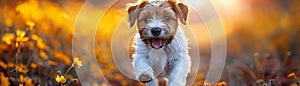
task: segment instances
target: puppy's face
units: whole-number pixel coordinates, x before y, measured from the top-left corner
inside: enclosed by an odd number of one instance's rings
[[[128,8],[129,20],[129,26],[132,27],[136,20],[137,22],[137,26],[138,32],[140,35],[141,39],[152,48],[157,49],[163,48],[166,45],[171,42],[175,35],[177,30],[178,24],[178,20],[182,21],[181,22],[181,23],[186,24],[186,22],[188,10],[187,6],[181,3],[177,3],[173,1],[160,1],[146,2],[147,1],[137,4],[139,5],[132,6]]]

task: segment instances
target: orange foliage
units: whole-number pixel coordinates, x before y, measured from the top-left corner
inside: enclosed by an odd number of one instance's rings
[[[59,52],[55,51],[53,56],[60,61],[64,62],[66,64],[71,65],[72,62],[71,61],[67,55],[61,52]]]

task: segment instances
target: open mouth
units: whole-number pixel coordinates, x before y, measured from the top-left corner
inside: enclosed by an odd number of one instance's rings
[[[149,41],[151,41],[151,47],[157,49],[164,47],[163,46],[163,39],[159,38],[153,38]]]

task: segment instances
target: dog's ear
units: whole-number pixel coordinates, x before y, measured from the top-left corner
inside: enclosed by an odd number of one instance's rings
[[[130,4],[132,5],[128,4],[130,6],[127,7],[128,19],[129,27],[131,28],[135,23],[137,17],[140,12],[141,9],[140,8],[144,7],[147,3],[147,1],[140,1],[140,4],[138,1],[138,3],[134,5]]]
[[[130,24],[128,24],[130,28],[133,26],[136,20],[138,14],[137,9],[138,5],[133,5],[135,6],[131,6],[127,8],[128,18],[128,23]]]
[[[178,11],[177,15],[178,13],[179,17],[179,18],[182,24],[186,25],[187,23],[188,12],[189,12],[188,6],[182,3],[178,3],[177,5]]]

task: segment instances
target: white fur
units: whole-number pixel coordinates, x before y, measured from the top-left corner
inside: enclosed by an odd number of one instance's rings
[[[156,0],[152,1],[147,1],[150,2],[148,5],[145,6],[153,6],[158,7],[164,2],[160,2],[165,0],[163,0]],[[170,7],[164,9],[169,9],[169,11],[172,11],[172,8]]]
[[[135,48],[135,52],[133,55],[133,59],[134,57],[133,63],[136,74],[136,79],[139,80],[139,77],[141,73],[145,73],[149,74],[152,78],[153,79],[151,82],[147,83],[147,86],[157,86],[155,79],[158,75],[164,75],[168,76],[168,86],[185,86],[186,82],[187,75],[190,70],[191,64],[190,56],[188,54],[188,41],[186,37],[182,28],[182,27],[178,26],[177,32],[174,38],[169,45],[165,45],[165,47],[158,50],[154,50],[150,47],[145,44],[140,37],[139,34],[136,34],[134,40],[135,46],[132,46]]]
[[[150,5],[157,6],[159,6],[163,3],[159,2],[150,2]]]

